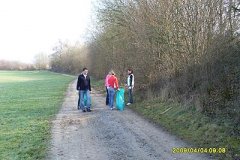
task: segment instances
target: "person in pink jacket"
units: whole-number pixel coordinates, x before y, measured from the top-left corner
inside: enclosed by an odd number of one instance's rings
[[[114,106],[113,107],[114,103],[115,90],[119,90],[118,80],[114,72],[115,71],[111,71],[111,75],[108,80],[108,85],[109,85],[108,89],[109,97],[109,106],[112,111],[115,107]]]

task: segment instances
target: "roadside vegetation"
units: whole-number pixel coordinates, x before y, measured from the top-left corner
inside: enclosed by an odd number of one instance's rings
[[[238,133],[239,126],[234,124],[231,119],[227,116],[223,115],[216,117],[212,117],[205,114],[197,111],[195,106],[191,105],[185,105],[172,101],[163,101],[158,97],[146,100],[141,98],[141,94],[138,92],[134,95],[135,103],[126,107],[133,110],[150,121],[156,124],[189,143],[192,148],[200,148],[209,149],[203,153],[210,154],[217,159],[231,159],[234,157],[239,157],[239,149],[240,143]],[[103,80],[93,80],[93,87],[105,95],[104,85]],[[125,101],[128,101],[127,91],[125,97]],[[217,153],[217,151],[212,151],[211,149],[215,149],[223,153]]]

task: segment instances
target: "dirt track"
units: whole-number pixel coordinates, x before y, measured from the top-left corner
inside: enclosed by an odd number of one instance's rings
[[[92,102],[93,112],[84,113],[77,110],[77,102],[78,96],[75,90],[75,83],[70,84],[62,108],[54,121],[53,121],[51,145],[47,159],[60,160],[137,160],[202,160],[209,159],[208,156],[201,154],[172,154],[172,147],[188,147],[187,144],[158,127],[148,122],[136,114],[132,110],[127,109],[122,112],[116,110],[110,111],[105,104],[105,99],[102,95],[95,92],[91,94],[92,98]]]

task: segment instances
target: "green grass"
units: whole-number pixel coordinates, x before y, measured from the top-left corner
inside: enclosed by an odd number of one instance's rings
[[[92,77],[91,78],[91,84],[94,89],[98,91],[100,91],[100,93],[105,93],[106,92],[105,85],[105,81],[103,80],[97,80]]]
[[[155,123],[161,126],[170,132],[174,134],[188,142],[194,147],[199,148],[203,147],[208,148],[226,148],[226,154],[212,154],[218,159],[233,159],[239,157],[240,149],[240,137],[233,133],[234,127],[230,120],[225,117],[220,117],[212,118],[199,112],[194,109],[196,108],[189,106],[184,108],[182,105],[178,104],[163,102],[158,99],[152,99],[154,100],[145,101],[131,105],[130,108],[134,110],[143,116],[149,119]]]
[[[45,71],[0,71],[0,159],[8,160],[19,159],[44,159],[48,148],[50,137],[51,125],[50,121],[58,111],[61,106],[67,86],[75,78],[73,77]]]

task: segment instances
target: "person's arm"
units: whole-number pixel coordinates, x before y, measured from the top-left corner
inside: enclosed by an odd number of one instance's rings
[[[118,80],[119,79],[115,78],[115,83],[117,91],[119,89]]]
[[[77,90],[79,90],[80,86],[80,76],[78,76],[77,84],[76,89]]]
[[[128,86],[132,87],[132,80],[133,76],[131,74],[130,77],[130,85]]]
[[[134,79],[135,79],[133,74],[132,77],[132,89],[134,86]]]
[[[90,76],[88,82],[89,80],[88,84],[89,82],[89,91],[91,91],[91,87],[90,78]]]
[[[108,74],[105,78],[105,87],[109,86],[107,85],[108,83]]]
[[[134,76],[132,75],[130,75],[130,84],[129,89],[132,89],[134,86]]]

